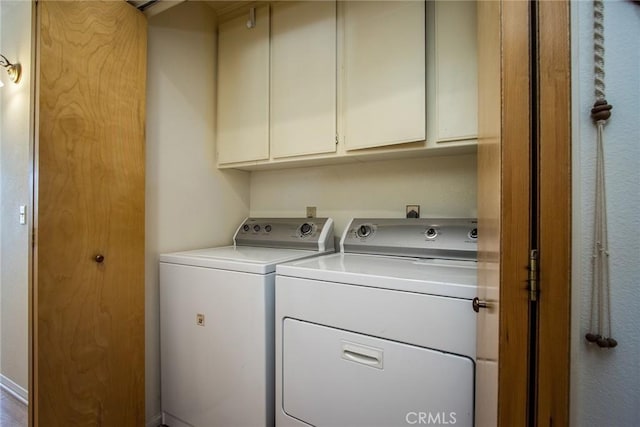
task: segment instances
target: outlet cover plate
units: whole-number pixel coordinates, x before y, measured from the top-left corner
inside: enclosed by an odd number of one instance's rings
[[[406,205],[406,218],[419,218],[420,216],[420,205]]]

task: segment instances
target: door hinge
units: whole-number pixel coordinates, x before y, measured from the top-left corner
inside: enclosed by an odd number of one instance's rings
[[[538,250],[534,249],[530,251],[528,280],[529,284],[529,295],[530,301],[537,301],[538,297]]]

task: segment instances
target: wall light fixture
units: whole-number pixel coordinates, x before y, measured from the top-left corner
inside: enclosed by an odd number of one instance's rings
[[[12,64],[4,55],[0,54],[0,66],[5,68],[9,77],[12,82],[17,83],[20,81],[21,75],[21,67],[20,63]]]

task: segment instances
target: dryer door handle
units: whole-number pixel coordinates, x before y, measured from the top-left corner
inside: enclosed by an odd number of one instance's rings
[[[342,343],[342,358],[346,360],[377,368],[382,369],[383,367],[383,350],[371,347],[361,345],[344,341]]]

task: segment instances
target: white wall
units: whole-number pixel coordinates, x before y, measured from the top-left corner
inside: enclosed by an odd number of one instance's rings
[[[32,37],[32,3],[28,1],[3,1],[0,17],[0,50],[10,61],[22,63],[23,77],[17,86],[9,80],[4,70],[0,70],[0,77],[5,85],[0,90],[1,116],[0,169],[2,173],[0,180],[0,195],[1,199],[0,214],[1,256],[0,263],[1,327],[0,334],[1,348],[0,383],[9,388],[26,400],[28,384],[28,291],[29,269],[29,225],[20,225],[18,219],[19,205],[27,205],[30,212],[30,186],[29,163],[31,147],[31,112],[32,86],[31,81]]]
[[[406,204],[420,204],[422,217],[476,217],[476,154],[458,156],[432,157],[404,160],[393,160],[330,166],[311,167],[271,171],[256,171],[251,173],[251,216],[305,216],[305,206],[316,206],[318,217],[331,216],[335,221],[337,237],[341,234],[349,219],[353,217],[404,217]]]
[[[573,207],[574,213],[573,226],[572,345],[571,389],[571,426],[631,426],[640,425],[640,287],[640,25],[640,5],[629,1],[605,1],[606,99],[613,107],[613,113],[605,130],[605,147],[609,232],[610,272],[613,336],[619,343],[616,349],[605,350],[585,343],[584,336],[589,327],[595,167],[595,130],[590,118],[590,110],[594,101],[593,76],[592,2],[574,1],[572,7],[573,95]]]
[[[160,412],[159,319],[158,271],[158,254],[165,252],[226,244],[230,244],[235,228],[249,212],[249,173],[237,171],[220,171],[216,169],[214,131],[215,105],[215,17],[212,10],[201,2],[186,2],[149,19],[147,102],[146,219],[146,407],[148,425],[154,425]]]

